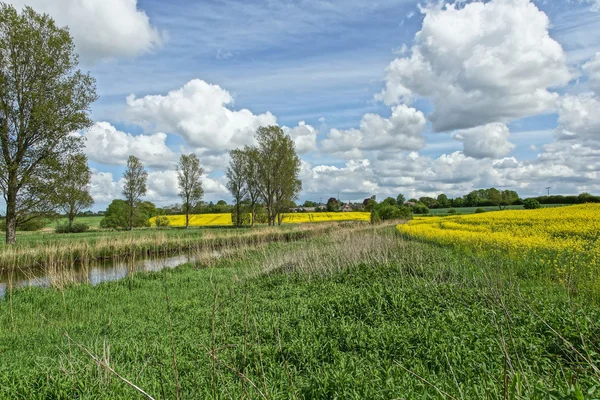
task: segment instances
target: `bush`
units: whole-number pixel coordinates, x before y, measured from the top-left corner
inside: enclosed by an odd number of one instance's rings
[[[537,209],[541,208],[541,205],[539,201],[533,198],[528,198],[530,199],[526,199],[523,203],[525,209]]]
[[[450,209],[446,212],[449,214],[456,214],[457,212],[457,210],[453,208]]]
[[[412,212],[415,214],[429,214],[430,210],[425,204],[421,203],[418,203],[413,206],[412,207]]]
[[[158,216],[157,218],[156,216],[155,223],[156,227],[166,227],[170,226],[170,219],[166,216]]]
[[[24,223],[19,224],[16,229],[18,231],[25,231],[29,232],[36,231],[43,229],[47,225],[49,221],[43,218],[35,218]],[[0,230],[6,231],[6,219],[3,219],[0,223]]]
[[[385,204],[378,208],[377,212],[381,220],[389,220],[410,219],[411,217],[411,212],[410,208],[406,207],[399,207]]]
[[[380,223],[381,222],[381,218],[379,214],[376,210],[374,210],[371,212],[370,219],[371,224],[375,225]]]
[[[81,233],[86,232],[89,230],[89,226],[87,224],[83,223],[73,223],[70,228],[68,223],[63,223],[65,224],[58,224],[55,229],[55,232],[60,234],[69,233]]]
[[[486,211],[485,209],[481,208],[477,208],[475,211],[476,214],[481,213],[485,213]]]

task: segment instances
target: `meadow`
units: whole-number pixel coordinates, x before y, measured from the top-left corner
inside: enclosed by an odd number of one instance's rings
[[[507,258],[476,254],[467,257],[459,248],[429,243],[400,234],[394,226],[345,226],[317,236],[293,242],[269,243],[257,249],[245,247],[218,260],[185,265],[173,270],[136,275],[95,287],[80,285],[58,290],[28,288],[12,291],[0,304],[0,398],[99,398],[245,398],[280,399],[301,398],[390,399],[394,398],[515,399],[597,399],[600,380],[600,303],[586,292],[571,292],[546,273],[552,270],[544,265],[527,274],[534,264],[516,263]]]

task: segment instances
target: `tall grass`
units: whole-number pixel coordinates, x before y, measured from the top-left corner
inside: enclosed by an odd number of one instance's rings
[[[241,244],[254,245],[276,241],[291,241],[318,235],[347,226],[356,226],[357,223],[336,223],[310,224],[290,228],[268,227],[249,229],[198,230],[192,231],[175,230],[155,231],[150,230],[132,233],[122,232],[117,235],[104,236],[76,237],[66,240],[40,242],[33,246],[28,243],[20,245],[2,247],[0,251],[0,271],[8,271],[14,269],[40,268],[51,271],[62,268],[71,268],[76,264],[86,264],[95,260],[147,256],[153,254],[175,254],[187,251],[202,252]]]
[[[255,398],[272,399],[317,398],[380,399],[403,398],[509,399],[526,398],[594,398],[598,396],[600,353],[600,310],[597,303],[584,296],[576,296],[539,274],[525,276],[502,257],[466,257],[455,250],[399,238],[393,228],[362,227],[350,232],[338,229],[306,240],[268,243],[256,249],[244,247],[209,262],[132,277],[94,287],[83,285],[63,290],[22,289],[14,292],[11,298],[0,302],[0,398],[129,398],[146,394],[151,398]]]

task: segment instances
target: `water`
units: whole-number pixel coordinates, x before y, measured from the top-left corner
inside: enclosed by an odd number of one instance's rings
[[[165,268],[174,268],[180,265],[198,260],[198,256],[185,254],[173,256],[154,256],[150,258],[104,260],[91,263],[86,267],[78,265],[74,268],[68,268],[56,274],[51,274],[44,270],[37,269],[9,271],[0,271],[0,298],[4,298],[9,288],[30,287],[50,287],[68,283],[84,283],[95,285],[105,282],[118,280],[135,273],[142,272],[160,271]],[[221,256],[220,252],[214,252],[211,256],[216,259]]]

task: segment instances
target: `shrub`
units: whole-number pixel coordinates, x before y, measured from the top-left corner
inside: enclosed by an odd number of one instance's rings
[[[371,213],[370,220],[371,224],[376,225],[374,224],[378,224],[381,222],[381,218],[379,214],[376,210],[373,210]]]
[[[456,214],[457,212],[457,210],[453,208],[450,209],[446,212],[449,214]]]
[[[418,203],[413,206],[412,207],[412,212],[415,214],[429,214],[430,210],[429,209],[425,204],[421,203]]]
[[[525,209],[537,209],[541,208],[541,205],[539,201],[533,198],[529,198],[529,199],[524,200],[523,204]]]
[[[63,224],[58,224],[55,229],[55,232],[60,234],[67,233],[81,233],[86,232],[89,230],[89,226],[87,224],[83,223],[74,223],[69,227],[69,223],[65,223]]]
[[[18,231],[28,231],[28,232],[41,230],[47,225],[49,221],[43,218],[35,218],[24,223],[19,224],[16,229]],[[0,230],[6,231],[6,219],[3,219],[0,223]]]
[[[170,219],[166,216],[159,216],[155,218],[155,223],[156,227],[166,227],[170,226]]]
[[[481,213],[485,213],[486,211],[485,209],[481,208],[477,208],[475,211],[476,214]]]
[[[407,207],[399,207],[385,204],[378,208],[377,212],[381,220],[389,220],[410,219],[411,217],[411,210]]]

